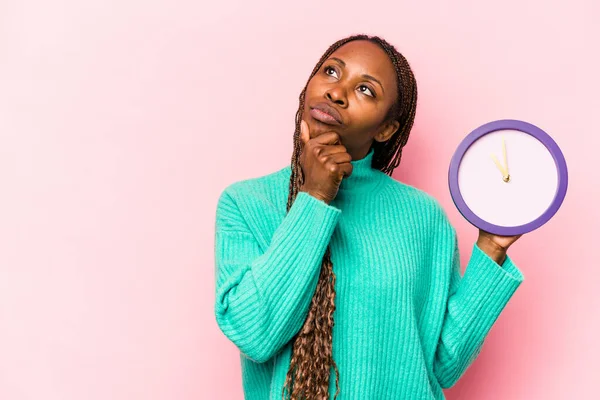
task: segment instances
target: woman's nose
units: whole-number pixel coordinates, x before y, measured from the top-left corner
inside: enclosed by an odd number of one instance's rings
[[[342,106],[346,106],[347,102],[346,96],[345,89],[338,85],[329,89],[326,93],[326,97],[333,102]]]

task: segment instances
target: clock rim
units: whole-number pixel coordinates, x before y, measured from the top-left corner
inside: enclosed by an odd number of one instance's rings
[[[467,135],[458,146],[451,160],[448,172],[448,181],[451,197],[459,212],[473,225],[483,230],[497,235],[510,236],[526,233],[541,227],[555,215],[564,200],[568,185],[568,171],[564,156],[554,139],[540,128],[528,122],[512,119],[502,119],[489,122],[480,126]],[[558,174],[558,182],[554,197],[551,203],[545,211],[535,219],[527,223],[516,226],[499,226],[486,221],[475,214],[467,205],[460,191],[458,183],[458,170],[462,159],[469,147],[481,137],[493,132],[506,129],[517,130],[529,134],[541,142],[552,155]]]

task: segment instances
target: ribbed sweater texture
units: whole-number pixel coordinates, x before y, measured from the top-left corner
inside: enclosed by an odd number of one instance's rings
[[[303,325],[316,287],[325,250],[330,245],[336,289],[333,335],[333,356],[340,374],[338,400],[445,399],[442,389],[452,387],[480,353],[487,334],[524,278],[509,255],[501,266],[474,244],[463,275],[461,271],[457,235],[440,203],[432,196],[422,190],[394,179],[372,167],[372,150],[364,158],[352,161],[353,175],[343,179],[336,197],[329,205],[305,192],[299,192],[290,210],[286,212],[291,170],[289,165],[268,175],[234,182],[223,190],[217,204],[215,228],[215,317],[220,330],[240,351],[243,392],[247,400],[279,400],[290,363],[293,337]],[[335,392],[335,372],[331,367],[329,393],[332,400]]]

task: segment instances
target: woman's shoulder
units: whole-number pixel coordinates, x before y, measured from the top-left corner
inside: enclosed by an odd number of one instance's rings
[[[216,212],[216,229],[234,230],[252,233],[262,246],[266,246],[275,228],[285,215],[289,187],[290,167],[285,167],[270,173],[250,178],[242,179],[231,183],[222,190],[217,203]]]
[[[395,202],[396,206],[403,209],[417,210],[418,217],[430,229],[438,230],[440,225],[448,225],[450,224],[447,212],[441,202],[432,194],[422,189],[408,183],[400,181],[388,176],[387,183],[382,193],[388,198],[388,202]]]
[[[395,182],[390,182],[390,192],[393,193],[398,209],[404,211],[396,213],[410,219],[412,223],[409,226],[421,229],[426,238],[438,237],[440,235],[455,234],[455,228],[451,223],[447,212],[441,202],[432,194],[418,187],[389,178]],[[390,200],[385,202],[389,204]]]
[[[416,205],[425,207],[429,210],[439,212],[440,209],[443,209],[439,200],[430,193],[413,185],[398,180],[386,175],[385,193],[404,202],[408,201]]]
[[[221,196],[228,195],[236,197],[239,196],[259,196],[280,191],[282,187],[288,188],[289,180],[291,174],[291,170],[290,166],[286,166],[269,173],[253,177],[241,179],[228,184],[221,192]]]
[[[281,210],[283,204],[284,209],[289,190],[289,181],[291,173],[291,168],[286,166],[272,172],[249,178],[240,179],[229,184],[222,190],[219,196],[217,208],[229,209],[237,209],[241,212],[268,211],[266,210],[271,209],[278,213],[285,213],[285,209]]]

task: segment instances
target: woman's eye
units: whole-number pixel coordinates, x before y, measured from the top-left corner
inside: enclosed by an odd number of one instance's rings
[[[365,85],[362,85],[358,88],[361,89],[359,88],[364,88],[368,91],[368,94],[366,94],[372,97],[375,97],[374,94],[369,87]],[[361,90],[361,92],[366,93],[365,91]]]
[[[337,74],[337,72],[332,67],[328,66],[326,66],[324,71],[326,75],[328,75],[333,76],[327,72],[329,71],[332,71]]]

